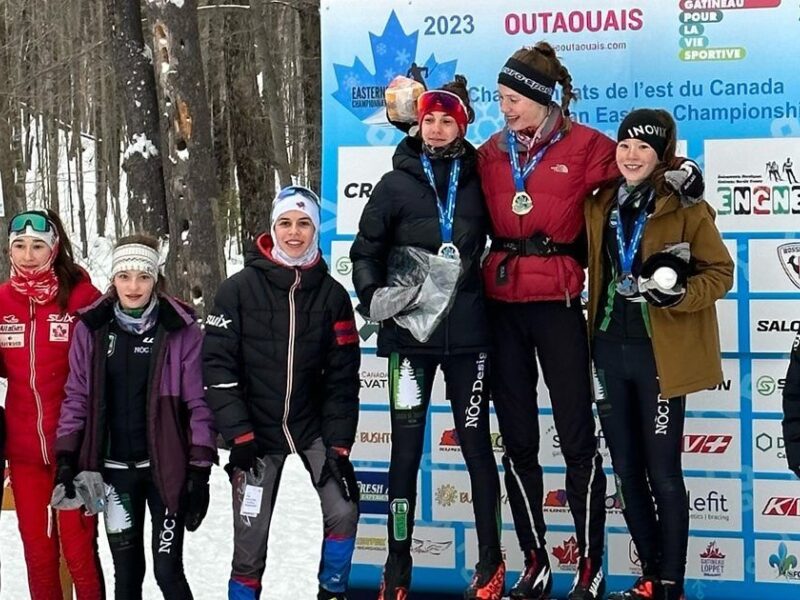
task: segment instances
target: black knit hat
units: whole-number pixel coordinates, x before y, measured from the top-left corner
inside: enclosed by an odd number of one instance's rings
[[[637,139],[643,141],[652,147],[660,160],[662,160],[668,143],[668,128],[659,117],[658,113],[651,109],[638,109],[628,114],[620,125],[618,132],[618,142],[628,139]]]

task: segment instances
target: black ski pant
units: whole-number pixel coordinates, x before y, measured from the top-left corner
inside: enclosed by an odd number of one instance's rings
[[[498,471],[494,458],[489,429],[488,358],[487,353],[474,353],[459,355],[406,355],[391,353],[389,360],[390,400],[392,435],[391,458],[389,474],[389,493],[390,507],[388,523],[389,552],[410,555],[417,491],[417,477],[423,450],[427,414],[436,368],[440,366],[444,374],[447,397],[450,401],[457,434],[470,478],[477,538],[480,547],[500,551],[500,491]]]
[[[114,565],[115,600],[142,600],[142,585],[145,573],[144,536],[144,523],[145,503],[149,509],[152,527],[151,542],[155,579],[165,599],[174,600],[191,600],[193,597],[184,573],[183,562],[184,519],[182,514],[169,515],[152,479],[150,468],[106,468],[103,475],[105,483],[110,486],[104,518],[110,548]]]
[[[503,460],[506,488],[520,547],[525,552],[536,549],[545,549],[546,528],[543,511],[543,474],[539,459],[540,431],[537,399],[538,359],[551,400],[554,420],[566,466],[566,496],[574,522],[581,555],[600,560],[603,554],[604,540],[606,480],[598,448],[592,406],[591,371],[586,325],[578,299],[573,299],[569,305],[563,301],[545,301],[522,303],[491,302],[489,312],[493,338],[492,395],[505,448]]]
[[[654,355],[650,343],[624,343],[596,338],[593,349],[594,361],[604,398],[598,398],[597,404],[604,435],[610,451],[614,473],[626,523],[644,568],[650,574],[670,581],[683,582],[687,552],[689,521],[688,499],[682,472],[681,458],[685,413],[685,396],[661,399]]]

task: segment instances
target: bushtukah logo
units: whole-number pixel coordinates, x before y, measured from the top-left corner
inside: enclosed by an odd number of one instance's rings
[[[337,64],[333,65],[339,89],[332,96],[358,119],[363,122],[378,122],[385,123],[384,94],[387,85],[397,75],[405,75],[413,65],[421,65],[421,70],[426,73],[426,83],[431,90],[438,87],[454,79],[457,60],[438,63],[433,54],[423,63],[416,60],[419,30],[407,35],[393,10],[381,35],[369,34],[375,73],[370,72],[360,58],[356,57],[352,66]]]

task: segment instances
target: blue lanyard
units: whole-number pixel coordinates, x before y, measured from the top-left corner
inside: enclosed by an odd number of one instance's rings
[[[457,191],[460,172],[460,159],[454,159],[451,166],[446,205],[443,205],[438,195],[433,169],[430,160],[427,155],[421,153],[420,158],[423,169],[434,192],[438,213],[442,243],[452,243],[453,225]]]
[[[510,157],[516,192],[525,192],[525,180],[535,168],[542,158],[547,150],[554,144],[561,139],[562,133],[560,132],[555,136],[528,161],[524,168],[520,168],[519,158],[516,146],[517,141],[516,136],[513,131],[507,128],[507,143]]]
[[[620,217],[618,208],[615,206],[612,211],[611,221],[616,223],[616,233],[621,272],[621,277],[626,277],[631,275],[631,271],[634,259],[640,245],[644,230],[647,217],[646,204],[642,209],[635,222],[630,242],[627,245],[624,238],[623,224]]]

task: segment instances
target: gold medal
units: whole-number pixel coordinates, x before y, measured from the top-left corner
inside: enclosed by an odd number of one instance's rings
[[[525,192],[516,192],[513,198],[512,205],[512,211],[516,214],[521,216],[529,213],[533,207],[533,201],[530,195]]]

